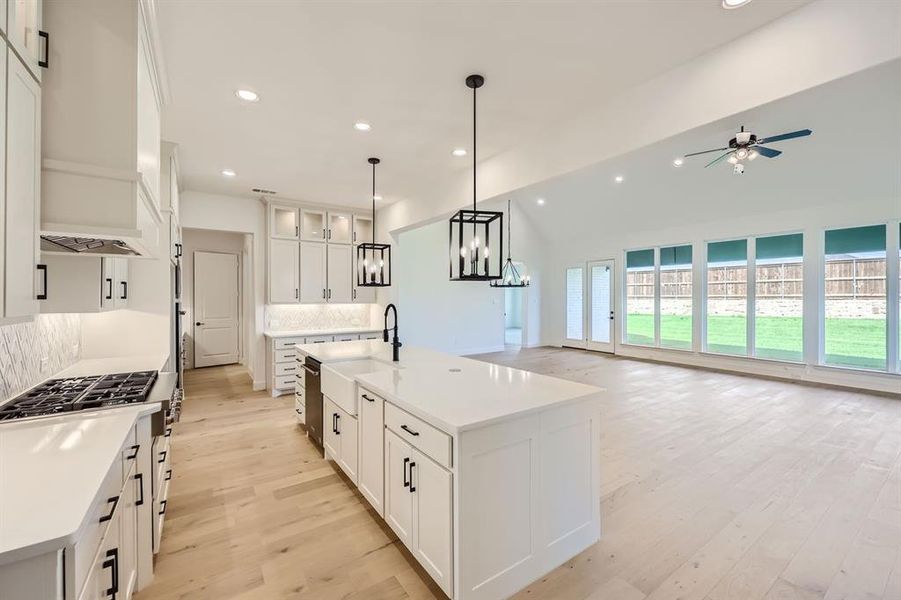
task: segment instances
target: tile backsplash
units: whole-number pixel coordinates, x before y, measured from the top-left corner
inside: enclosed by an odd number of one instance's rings
[[[77,361],[80,355],[81,323],[80,316],[76,314],[53,314],[51,315],[38,315],[33,321],[0,326],[0,402],[7,400]],[[47,358],[46,364],[42,365],[42,358]]]
[[[371,306],[367,304],[350,304],[332,305],[312,304],[310,305],[267,305],[265,315],[266,330],[274,331],[338,329],[343,328],[370,327]]]

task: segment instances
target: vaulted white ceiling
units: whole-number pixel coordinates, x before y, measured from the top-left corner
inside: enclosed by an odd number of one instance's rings
[[[386,202],[407,199],[428,203],[432,186],[459,170],[471,168],[471,157],[452,157],[455,146],[471,150],[471,94],[462,81],[471,71],[485,74],[487,82],[480,94],[479,156],[486,158],[553,130],[555,124],[579,114],[603,100],[719,46],[805,4],[806,0],[756,1],[738,10],[722,10],[719,0],[687,0],[623,2],[326,2],[165,0],[159,3],[161,35],[171,92],[171,103],[164,108],[163,138],[178,143],[185,188],[251,197],[254,186],[277,190],[279,197],[329,204],[367,206],[369,182],[368,156],[381,156],[380,191]],[[260,93],[260,102],[245,105],[233,95],[237,88],[248,88]],[[363,134],[352,127],[357,120],[370,122],[373,130]],[[222,178],[223,168],[236,170],[235,179]]]

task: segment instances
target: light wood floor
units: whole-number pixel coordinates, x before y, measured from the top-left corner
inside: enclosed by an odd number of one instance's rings
[[[521,592],[517,599],[628,600],[826,599],[901,600],[901,400],[613,358],[580,351],[543,348],[485,355],[480,359],[603,386],[610,390],[602,413],[602,541]],[[292,395],[272,400],[265,392],[252,392],[246,374],[237,366],[188,371],[185,410],[171,440],[174,464],[167,518],[154,583],[138,596],[139,600],[182,598],[251,599],[389,599],[442,597],[437,589],[343,477],[314,451],[292,419]]]

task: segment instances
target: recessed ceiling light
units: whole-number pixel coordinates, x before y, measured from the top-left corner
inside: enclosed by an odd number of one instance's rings
[[[617,175],[614,179],[616,183],[621,183],[624,181],[624,177],[621,175]]]
[[[256,92],[249,90],[244,89],[236,90],[235,95],[240,99],[249,102],[255,102],[259,100],[259,96]]]
[[[225,177],[232,178],[236,176],[236,172],[230,169],[222,169],[221,174]]]
[[[359,131],[368,131],[371,129],[371,125],[369,123],[361,121],[359,121],[354,124],[354,128]]]
[[[675,158],[672,163],[674,167],[681,167],[684,163],[684,159],[682,158]]]
[[[545,205],[546,202],[544,198],[538,198],[536,202],[537,202],[537,204],[542,206]]]
[[[373,199],[376,201],[380,201],[382,200],[382,196],[377,194],[373,196]]]
[[[747,4],[752,0],[722,0],[722,7],[726,9],[731,9],[738,8]]]
[[[453,150],[452,154],[455,156],[460,157],[464,156],[468,153],[465,149],[461,148],[457,148]]]

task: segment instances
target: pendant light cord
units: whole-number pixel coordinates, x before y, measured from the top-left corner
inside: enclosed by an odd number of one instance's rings
[[[372,165],[372,233],[372,244],[375,245],[376,219],[375,199],[376,183],[376,165],[374,162]]]
[[[476,137],[477,125],[477,106],[476,99],[477,87],[473,87],[473,210],[476,211],[476,200],[477,196],[476,177],[477,151]]]
[[[512,216],[511,201],[512,200],[508,199],[508,255],[507,260],[509,261],[511,259],[512,249],[512,236],[511,232],[512,226]]]

